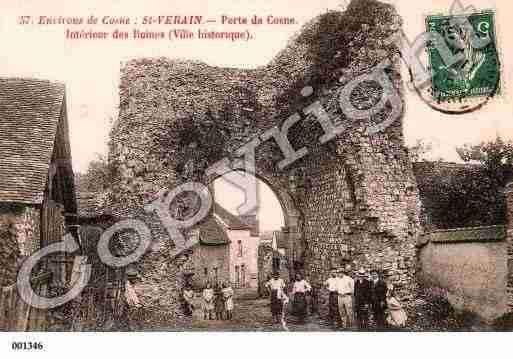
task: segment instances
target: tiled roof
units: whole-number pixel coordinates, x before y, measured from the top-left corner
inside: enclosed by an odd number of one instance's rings
[[[230,241],[226,232],[222,226],[217,222],[213,216],[209,216],[199,224],[195,229],[199,229],[199,239],[201,244],[208,245],[220,245],[229,244]]]
[[[214,213],[215,213],[227,227],[228,229],[233,230],[250,230],[251,228],[241,219],[224,208],[218,203],[214,203],[213,208]]]
[[[0,78],[0,201],[38,204],[42,202],[50,163],[56,137],[57,128],[63,110],[65,89],[63,84],[40,80],[11,78]]]

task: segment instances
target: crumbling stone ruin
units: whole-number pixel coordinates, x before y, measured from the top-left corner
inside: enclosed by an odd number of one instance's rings
[[[337,122],[348,122],[338,103],[338,91],[350,80],[369,72],[380,63],[389,63],[383,70],[398,93],[402,93],[398,49],[385,40],[401,29],[401,20],[392,6],[372,0],[354,0],[344,12],[330,11],[310,21],[268,65],[249,70],[213,67],[200,62],[163,59],[135,59],[125,64],[121,71],[119,116],[111,133],[109,161],[114,171],[114,181],[110,199],[116,214],[141,217],[148,223],[157,242],[136,266],[142,282],[136,288],[144,308],[160,319],[175,322],[179,317],[178,297],[183,281],[182,270],[189,256],[169,257],[173,244],[156,216],[145,212],[144,205],[154,200],[161,189],[170,189],[191,180],[209,184],[216,177],[204,175],[207,168],[224,157],[234,158],[233,152],[274,126],[281,126],[288,117],[296,113],[302,117],[287,134],[295,150],[306,147],[308,154],[282,169],[278,165],[284,157],[274,138],[263,140],[256,148],[256,175],[272,188],[282,204],[285,220],[285,234],[288,238],[287,256],[295,270],[303,271],[313,284],[322,303],[326,295],[321,288],[331,267],[350,263],[355,270],[361,267],[386,269],[390,272],[401,297],[407,302],[412,299],[415,287],[415,243],[420,231],[418,190],[404,143],[402,116],[382,131],[368,136],[365,130],[391,113],[388,107],[368,118],[354,123],[334,139],[322,145],[318,139],[324,132],[312,114],[307,115],[302,111],[317,100]],[[374,84],[364,83],[353,92],[351,100],[355,107],[365,108],[379,100],[381,90]],[[301,90],[309,86],[314,90],[312,94]]]

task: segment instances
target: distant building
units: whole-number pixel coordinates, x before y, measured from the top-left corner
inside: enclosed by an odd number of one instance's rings
[[[192,248],[192,252],[190,270],[186,273],[189,278],[188,280],[195,288],[203,288],[208,282],[213,285],[225,283],[230,281],[230,240],[226,231],[214,216],[209,216],[191,230],[189,232],[189,239],[195,238],[199,242]]]
[[[224,227],[230,240],[230,281],[235,288],[258,288],[258,262],[257,264],[259,239],[258,236],[259,230],[256,215],[240,217],[233,214],[217,203],[214,203],[214,216]]]

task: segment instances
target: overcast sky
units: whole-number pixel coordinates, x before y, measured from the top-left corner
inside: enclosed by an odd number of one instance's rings
[[[26,76],[63,81],[66,85],[73,161],[75,171],[85,171],[88,163],[98,153],[105,153],[111,119],[117,116],[118,93],[117,92],[120,62],[134,57],[168,57],[200,60],[212,65],[249,68],[266,64],[286,43],[289,38],[309,19],[329,9],[344,9],[344,1],[336,0],[304,1],[263,0],[243,2],[239,0],[189,1],[151,0],[133,2],[110,0],[64,1],[2,0],[0,19],[0,36],[2,47],[0,59],[0,76]],[[256,39],[247,42],[213,41],[148,41],[144,42],[116,40],[104,41],[71,41],[64,38],[65,26],[21,26],[16,23],[19,15],[74,16],[86,17],[92,14],[98,16],[121,16],[197,15],[218,18],[222,15],[245,16],[259,15],[265,17],[269,15],[295,17],[299,25],[279,26],[262,26],[255,30]],[[513,23],[509,18],[513,8],[509,1],[472,0],[463,3],[481,8],[495,8],[503,67],[503,96],[479,111],[461,116],[443,115],[430,109],[412,93],[407,94],[407,107],[404,120],[407,143],[414,143],[418,138],[434,143],[434,157],[443,157],[448,160],[457,160],[455,146],[494,137],[496,133],[513,139],[511,88],[513,48],[506,34],[513,34]],[[435,12],[448,12],[451,2],[442,0],[426,1],[392,0],[404,20],[405,33],[412,39],[423,31],[423,15]],[[275,219],[281,215],[275,203],[270,204],[260,213],[261,221],[267,229],[281,225]],[[116,27],[107,25],[93,27],[97,31],[111,31]],[[227,193],[229,200],[226,205],[231,211],[236,208],[232,197]],[[223,28],[232,31],[245,30],[247,26],[232,26]],[[264,189],[262,198],[271,196]]]

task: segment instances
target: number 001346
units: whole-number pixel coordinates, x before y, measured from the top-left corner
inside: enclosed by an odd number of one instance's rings
[[[41,350],[44,348],[43,343],[39,342],[12,342],[12,349],[15,350]]]

